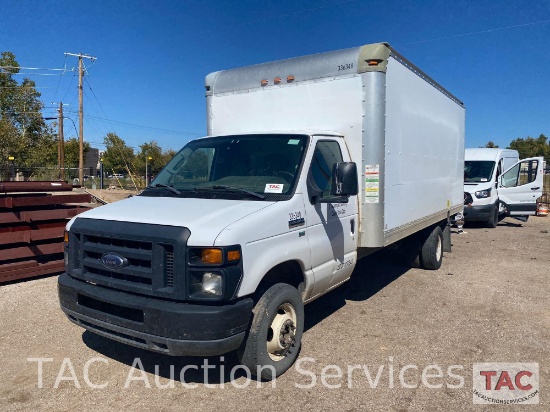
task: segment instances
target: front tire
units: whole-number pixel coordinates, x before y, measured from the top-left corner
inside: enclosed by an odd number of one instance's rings
[[[491,219],[487,222],[487,227],[492,228],[496,228],[498,224],[499,212],[499,207],[497,204],[492,211]]]
[[[270,380],[279,376],[291,367],[299,353],[304,326],[304,308],[301,296],[297,289],[287,284],[279,283],[270,287],[260,298],[253,309],[253,318],[250,330],[238,353],[241,364],[247,367],[253,376],[266,380]],[[275,371],[274,377],[270,367]]]
[[[436,270],[440,268],[442,263],[443,255],[443,234],[440,226],[436,226],[422,245],[420,256],[421,263],[424,269],[432,270]]]

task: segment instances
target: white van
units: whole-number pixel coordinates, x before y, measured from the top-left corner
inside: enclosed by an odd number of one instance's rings
[[[464,220],[469,221],[476,221],[487,222],[487,227],[496,228],[500,216],[510,216],[523,221],[527,220],[529,215],[534,215],[536,211],[536,199],[542,195],[542,172],[543,158],[530,158],[519,161],[519,155],[516,150],[495,148],[473,148],[465,150],[464,179],[465,204],[464,211]]]

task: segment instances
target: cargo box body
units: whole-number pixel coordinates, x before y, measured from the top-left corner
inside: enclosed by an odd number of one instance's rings
[[[212,73],[206,78],[208,135],[222,135],[279,131],[316,133],[330,131],[343,135],[352,160],[357,163],[360,184],[359,203],[360,221],[358,247],[383,247],[459,212],[463,206],[463,181],[465,110],[462,103],[388,45],[382,43]]]

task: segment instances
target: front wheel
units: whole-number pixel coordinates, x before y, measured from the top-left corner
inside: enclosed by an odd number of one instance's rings
[[[496,228],[498,225],[499,211],[499,207],[497,204],[492,211],[491,216],[491,217],[487,223],[487,227],[492,228]]]
[[[297,289],[287,284],[280,283],[272,286],[263,294],[254,307],[252,324],[249,332],[239,352],[239,361],[248,368],[251,374],[265,380],[269,380],[279,376],[291,367],[297,357],[300,348],[304,325],[304,308],[302,299]]]

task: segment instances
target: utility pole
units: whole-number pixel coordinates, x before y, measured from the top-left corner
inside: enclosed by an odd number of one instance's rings
[[[58,163],[60,171],[60,179],[65,180],[64,156],[64,142],[63,119],[63,107],[62,102],[60,102],[58,112],[58,139],[59,143],[58,150]]]
[[[83,154],[83,76],[84,72],[83,67],[82,54],[79,57],[79,105],[79,183],[82,187],[84,185],[83,176],[84,159]]]
[[[69,55],[78,57],[79,59],[78,74],[79,72],[79,109],[79,181],[80,185],[83,185],[83,177],[84,159],[83,150],[84,146],[83,131],[83,79],[84,73],[83,58],[87,58],[93,61],[97,59],[91,56],[82,54],[65,53],[65,55]]]

